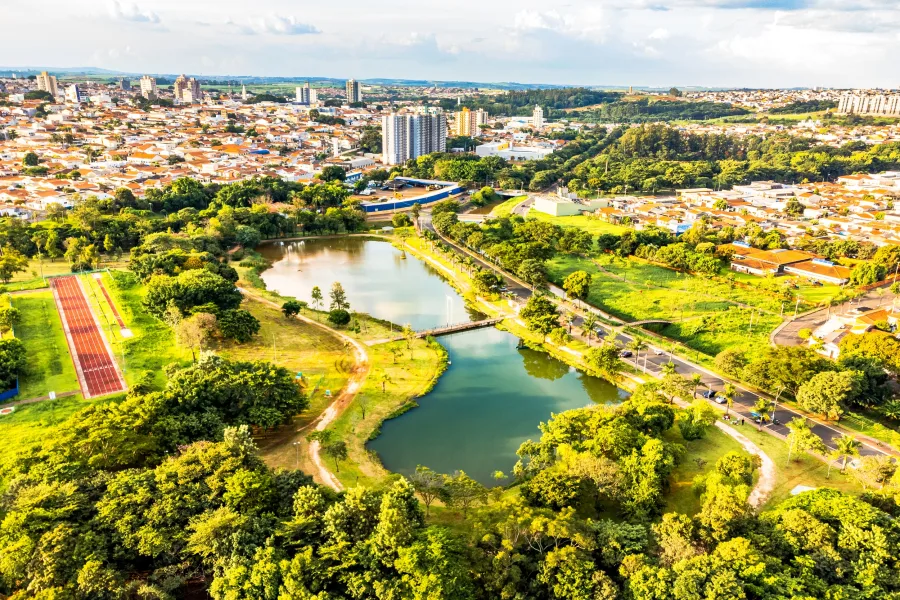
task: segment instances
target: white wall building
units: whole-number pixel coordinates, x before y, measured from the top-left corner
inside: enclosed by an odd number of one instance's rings
[[[147,75],[143,75],[140,81],[140,86],[141,94],[144,98],[148,98],[151,96],[157,96],[158,94],[157,86],[155,78],[153,78]]]
[[[875,95],[863,94],[846,94],[841,97],[838,108],[838,113],[845,114],[877,115],[900,116],[900,94],[892,94],[888,95],[880,94]]]
[[[494,156],[498,156],[506,160],[521,161],[536,160],[544,158],[553,152],[553,148],[534,146],[518,146],[512,141],[505,141],[482,144],[475,148],[476,155],[480,157]]]
[[[539,130],[543,128],[544,124],[544,113],[542,108],[538,105],[536,105],[533,112],[533,116],[532,123],[535,130]]]
[[[442,152],[446,150],[447,125],[445,115],[439,111],[432,114],[393,114],[382,117],[382,143],[383,147],[382,162],[386,165],[402,164],[411,159],[434,152]]]
[[[295,94],[296,94],[295,101],[300,104],[311,105],[315,104],[317,101],[317,97],[316,90],[311,88],[308,81],[304,86],[300,86],[296,87]]]

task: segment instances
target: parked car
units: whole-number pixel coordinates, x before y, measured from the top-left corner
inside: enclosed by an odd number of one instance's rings
[[[709,389],[701,393],[702,398],[711,399],[715,397],[716,397],[716,391],[712,389]]]
[[[662,349],[658,348],[653,348],[653,351],[655,355],[659,356],[664,355],[664,351]]]
[[[620,352],[620,357],[625,358],[629,358],[633,356],[633,353],[629,350],[624,350]]]
[[[716,395],[713,400],[718,404],[723,405],[727,403],[727,399],[725,397],[720,395]]]

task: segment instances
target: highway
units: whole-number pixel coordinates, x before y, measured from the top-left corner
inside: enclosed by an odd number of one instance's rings
[[[640,356],[622,359],[640,371],[660,377],[665,363],[671,362],[675,364],[677,373],[688,378],[698,372],[702,378],[702,383],[698,390],[698,395],[707,389],[722,391],[727,382],[717,375],[700,366],[651,346],[648,350],[641,351]],[[779,404],[769,414],[773,420],[762,428],[775,435],[788,436],[789,430],[785,424],[795,418],[805,418],[809,421],[812,431],[821,438],[829,449],[835,449],[835,440],[846,433]],[[518,301],[524,303],[534,294],[530,288],[486,260],[464,250],[448,239],[441,237],[458,254],[471,256],[480,267],[493,270],[504,279],[509,294]],[[745,427],[757,427],[750,414],[760,395],[734,382],[737,392],[730,412],[742,420]],[[597,328],[600,336],[604,337],[616,330],[615,344],[624,349],[633,338],[610,326],[602,325]],[[890,454],[887,447],[880,447],[860,438],[863,444],[860,449],[861,456],[885,454]],[[430,212],[423,211],[420,217],[421,226],[437,234],[431,222]],[[583,318],[577,315],[574,326],[580,331]],[[586,342],[585,338],[573,329],[573,335]],[[566,305],[565,309],[578,315],[579,311]],[[551,295],[547,296],[560,304],[560,299]],[[594,308],[595,313],[607,316]]]

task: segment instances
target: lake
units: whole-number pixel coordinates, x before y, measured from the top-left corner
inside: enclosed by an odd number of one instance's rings
[[[442,474],[462,470],[485,485],[495,484],[491,474],[499,469],[509,476],[517,459],[515,452],[523,441],[540,439],[538,424],[549,419],[551,414],[597,404],[619,403],[628,395],[607,381],[584,374],[543,352],[517,348],[519,338],[494,328],[487,328],[438,338],[448,351],[451,364],[430,394],[418,400],[419,407],[383,424],[381,434],[367,445],[379,454],[385,467],[394,472],[410,475],[420,463]]]
[[[274,264],[260,276],[270,290],[311,303],[312,288],[318,286],[322,291],[326,310],[330,302],[329,293],[333,282],[341,282],[352,310],[402,325],[408,323],[418,331],[483,318],[479,314],[466,308],[464,300],[451,285],[446,282],[435,268],[396,248],[388,242],[358,237],[340,237],[265,244],[257,250]]]

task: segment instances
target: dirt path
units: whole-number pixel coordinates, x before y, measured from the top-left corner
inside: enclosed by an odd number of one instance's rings
[[[760,473],[759,479],[748,497],[748,502],[751,507],[758,509],[768,498],[775,486],[777,475],[775,465],[771,458],[752,441],[732,427],[718,420],[715,426],[740,443],[744,450],[752,455],[759,456],[761,460]]]
[[[314,422],[316,431],[322,431],[337,418],[348,405],[352,402],[368,375],[370,368],[367,352],[364,345],[358,341],[313,319],[297,314],[296,318],[321,329],[337,337],[353,348],[354,358],[354,365],[349,378],[342,391]],[[320,455],[320,444],[317,440],[309,444],[308,450],[310,459],[316,467],[318,478],[326,485],[337,491],[343,490],[343,486],[336,476],[328,469]],[[241,292],[259,302],[280,310],[280,306],[276,303],[263,297],[253,290],[241,287]]]

